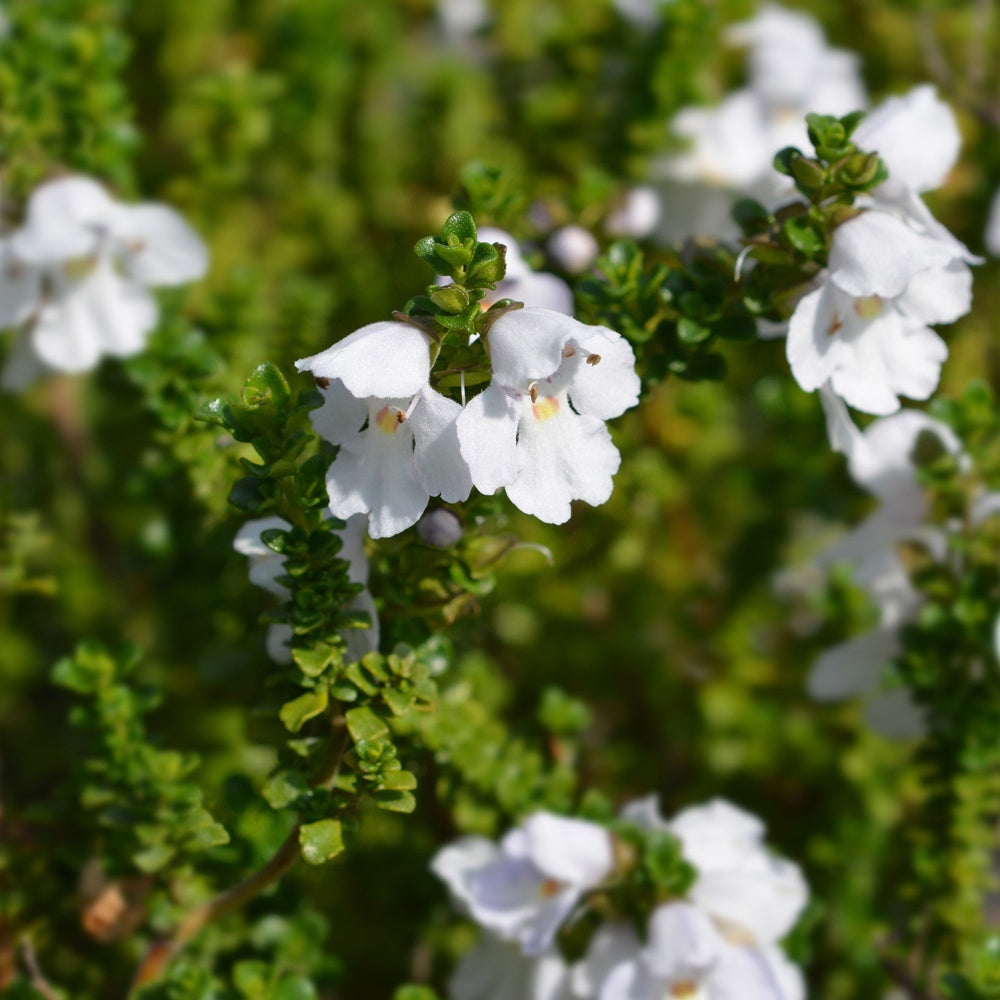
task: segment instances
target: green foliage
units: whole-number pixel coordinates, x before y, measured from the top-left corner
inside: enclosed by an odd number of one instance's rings
[[[79,806],[87,812],[104,842],[99,851],[103,870],[111,876],[138,871],[149,874],[176,867],[194,855],[229,842],[229,834],[203,806],[200,786],[186,780],[199,764],[197,756],[159,749],[149,743],[142,718],[158,700],[152,692],[127,683],[141,656],[137,648],[128,648],[117,656],[95,643],[80,643],[72,657],[61,660],[53,669],[53,682],[89,700],[72,712],[71,722],[88,736],[88,747],[80,766]]]

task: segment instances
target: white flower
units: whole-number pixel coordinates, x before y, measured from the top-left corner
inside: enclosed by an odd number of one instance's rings
[[[284,600],[289,596],[288,588],[277,579],[284,574],[284,556],[267,546],[261,538],[263,532],[272,529],[287,530],[291,527],[282,517],[273,516],[248,520],[239,530],[234,540],[234,549],[249,559],[249,578],[253,584]],[[365,589],[345,605],[345,610],[363,611],[370,617],[371,627],[367,629],[346,629],[342,634],[346,644],[346,656],[349,661],[357,660],[379,647],[379,623],[372,595]],[[357,515],[349,519],[339,534],[342,544],[339,556],[348,562],[348,580],[366,587],[368,580],[368,562],[363,546],[366,524],[365,516]],[[266,643],[269,656],[277,663],[291,662],[290,642],[293,634],[290,625],[275,623],[269,627]]]
[[[779,975],[773,966],[775,949],[764,951],[730,943],[701,909],[688,903],[673,902],[659,906],[650,917],[647,944],[633,960],[621,963],[612,970],[599,994],[599,1000],[716,1000],[802,1000],[795,978]],[[789,964],[781,956],[775,964]]]
[[[403,322],[383,322],[366,325],[319,354],[297,361],[297,368],[331,381],[324,391],[326,404],[312,415],[317,432],[341,448],[326,477],[331,513],[344,519],[358,513],[369,513],[371,538],[394,535],[417,522],[432,495],[453,503],[467,498],[472,486],[469,471],[459,453],[455,421],[462,408],[429,387],[430,362],[429,337],[417,327]]]
[[[821,27],[817,21],[802,12],[791,11],[774,4],[765,4],[752,20],[732,26],[726,33],[728,42],[749,47],[748,55],[750,86],[777,114],[783,109],[801,119],[805,113],[815,111],[823,114],[842,115],[865,106],[868,100],[859,75],[859,57],[853,53],[828,47]]]
[[[756,947],[773,945],[789,932],[806,904],[808,889],[798,866],[771,853],[764,844],[765,827],[758,818],[722,799],[715,799],[703,805],[685,809],[670,821],[661,818],[655,794],[628,804],[622,811],[622,817],[646,828],[665,830],[680,840],[683,856],[698,872],[686,899],[710,916],[722,935],[733,943]]]
[[[802,388],[810,392],[829,382],[834,392],[855,408],[871,413],[886,414],[899,410],[899,395],[926,400],[936,388],[948,348],[928,324],[952,322],[968,311],[971,304],[971,272],[943,242],[915,231],[889,213],[868,210],[835,230],[826,279],[799,302],[789,321],[786,349],[793,376]]]
[[[817,558],[822,567],[845,562],[853,567],[855,582],[868,594],[880,613],[877,627],[826,650],[812,667],[808,690],[816,699],[833,700],[877,691],[882,668],[900,651],[899,629],[914,619],[923,603],[923,595],[913,587],[896,548],[902,542],[919,543],[936,561],[945,558],[946,542],[944,530],[927,524],[928,507],[924,490],[918,481],[913,456],[920,434],[933,434],[945,451],[960,457],[960,443],[949,427],[918,411],[906,410],[874,421],[861,433],[853,423],[840,400],[826,390],[821,395],[835,447],[847,456],[849,471],[857,483],[881,501],[879,507],[843,538]],[[869,720],[888,735],[909,736],[921,732],[920,713],[902,690],[875,694],[868,704]],[[975,520],[989,513],[993,494],[983,494],[973,516]]]
[[[517,942],[526,956],[537,957],[549,952],[561,923],[571,912],[584,891],[597,885],[611,872],[614,862],[610,835],[601,825],[538,811],[506,835],[499,846],[482,838],[464,838],[441,850],[432,861],[432,871],[445,881],[458,905],[482,927],[503,940]]]
[[[158,307],[147,286],[174,286],[202,277],[207,267],[207,253],[201,240],[180,216],[167,206],[151,203],[128,206],[115,201],[99,184],[85,177],[72,176],[44,183],[29,198],[25,224],[11,235],[0,255],[0,325],[25,327],[27,346],[43,368],[66,372],[80,372],[94,367],[103,355],[123,357],[139,352],[158,319]],[[23,357],[4,372],[4,384],[16,388],[34,373]]]
[[[673,2],[673,0],[613,0],[614,5],[620,15],[626,20],[639,27],[646,28],[653,28],[660,22],[661,8]]]
[[[989,253],[994,256],[1000,256],[1000,190],[994,193],[990,203],[987,223],[984,235],[984,242]]]
[[[586,271],[596,259],[599,253],[599,246],[594,235],[580,225],[568,225],[560,228],[551,234],[547,243],[548,252],[563,270],[571,274],[577,274]]]
[[[506,270],[504,279],[497,283],[494,291],[488,290],[480,304],[484,310],[499,300],[507,298],[520,302],[527,306],[549,309],[569,315],[573,314],[573,297],[571,289],[563,280],[552,274],[532,270],[523,256],[516,240],[507,232],[497,228],[484,226],[478,229],[477,241],[487,243],[499,243],[506,248],[505,260]],[[447,285],[450,279],[440,275],[436,282],[441,285]]]
[[[772,208],[789,199],[794,190],[788,179],[773,169],[773,155],[786,146],[810,149],[804,115],[811,112],[838,116],[866,107],[867,100],[854,55],[827,47],[819,24],[806,15],[767,4],[753,20],[732,27],[726,35],[731,43],[748,45],[749,85],[730,94],[716,107],[682,109],[671,122],[671,132],[688,141],[688,150],[659,162],[655,173],[667,183],[663,193],[663,210],[658,235],[661,240],[673,240],[696,233],[728,237],[738,232],[728,213],[735,195],[749,196]]]
[[[803,1000],[804,989],[799,972],[786,958],[776,943],[790,931],[807,902],[808,890],[797,864],[773,856],[764,845],[764,827],[759,819],[721,799],[684,810],[670,821],[661,817],[655,795],[626,805],[621,816],[638,825],[671,833],[680,840],[683,857],[696,869],[696,878],[685,899],[657,908],[650,919],[646,944],[637,955],[615,967],[599,995],[601,1000],[659,1000],[665,996],[719,1000],[735,996],[749,1000]]]
[[[562,523],[570,517],[570,500],[579,499],[596,506],[607,501],[612,491],[612,478],[621,461],[604,423],[638,402],[639,382],[630,345],[618,334],[606,328],[589,326],[553,311],[527,308],[506,313],[495,322],[488,335],[493,371],[492,383],[467,405],[457,421],[459,444],[476,488],[487,495],[502,487],[516,507],[549,523]]]

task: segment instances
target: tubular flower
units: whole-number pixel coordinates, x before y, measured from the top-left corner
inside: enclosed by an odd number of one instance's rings
[[[596,506],[608,500],[620,458],[604,422],[638,403],[639,383],[632,349],[620,335],[606,328],[589,326],[550,310],[524,308],[501,316],[488,333],[493,370],[493,382],[467,405],[457,420],[458,442],[476,488],[487,495],[503,487],[516,507],[554,525],[569,520],[571,500],[579,499]]]
[[[45,369],[73,373],[92,369],[103,355],[125,357],[139,352],[158,320],[158,307],[147,287],[179,285],[201,277],[207,269],[207,253],[201,239],[173,209],[153,202],[130,206],[117,202],[97,183],[85,177],[71,176],[44,183],[29,198],[25,224],[11,235],[0,252],[0,324],[24,328],[22,342],[15,346],[3,377],[6,388],[20,388]]]
[[[523,824],[508,833],[499,846],[483,838],[467,837],[441,850],[432,862],[432,870],[448,885],[457,903],[481,926],[503,940],[518,942],[524,955],[537,958],[550,950],[559,927],[585,891],[609,876],[614,864],[611,837],[603,827],[581,820],[539,812],[528,817]]]
[[[371,538],[392,536],[416,523],[433,494],[450,503],[466,499],[473,483],[459,451],[455,423],[462,407],[434,391],[429,385],[430,365],[429,338],[421,329],[403,322],[383,322],[366,325],[319,354],[299,360],[295,365],[326,382],[324,406],[313,414],[315,430],[341,449],[328,471],[327,484],[331,512],[342,519],[358,513],[369,513]]]

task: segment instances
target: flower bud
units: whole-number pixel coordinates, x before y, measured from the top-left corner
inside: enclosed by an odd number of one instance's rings
[[[443,508],[434,508],[424,514],[417,525],[417,534],[424,543],[436,548],[445,549],[454,545],[462,538],[463,530],[461,522],[455,514]]]

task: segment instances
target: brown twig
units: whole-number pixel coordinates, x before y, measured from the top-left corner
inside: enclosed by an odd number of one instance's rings
[[[171,937],[153,945],[143,959],[132,981],[130,995],[140,986],[153,982],[160,976],[170,960],[209,923],[240,908],[274,883],[293,866],[300,856],[299,834],[302,824],[297,822],[277,851],[259,870],[192,910],[180,921]],[[335,714],[331,720],[333,727],[344,727],[340,739],[331,740],[329,754],[320,773],[312,784],[314,788],[325,787],[330,789],[337,780],[350,739],[343,717]]]
[[[23,936],[20,942],[20,948],[22,963],[30,978],[31,986],[47,1000],[61,1000],[60,995],[45,977],[41,970],[30,938]]]

